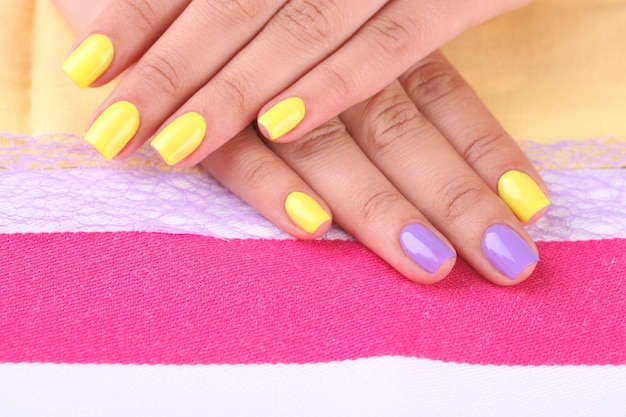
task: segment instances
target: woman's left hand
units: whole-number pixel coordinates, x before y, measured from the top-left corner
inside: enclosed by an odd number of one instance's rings
[[[153,144],[168,164],[187,166],[195,164],[230,139],[257,117],[260,131],[268,138],[282,142],[293,141],[357,103],[375,94],[395,79],[410,66],[461,32],[479,23],[529,2],[525,0],[445,0],[429,1],[395,0],[107,0],[100,13],[81,34],[63,69],[80,85],[102,85],[129,69],[111,95],[97,110],[86,139],[107,157],[126,158],[156,134]],[[55,0],[61,5],[69,0]]]

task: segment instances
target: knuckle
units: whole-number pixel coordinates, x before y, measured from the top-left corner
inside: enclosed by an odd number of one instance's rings
[[[118,10],[123,13],[126,19],[142,31],[150,31],[155,28],[161,14],[150,0],[118,0]]]
[[[435,201],[438,201],[441,206],[441,211],[444,220],[448,223],[453,223],[463,217],[483,200],[489,196],[489,191],[483,184],[469,182],[467,177],[458,177],[451,180],[437,191]]]
[[[356,202],[359,208],[358,213],[358,218],[362,225],[366,227],[379,222],[386,216],[393,211],[394,208],[402,198],[398,192],[387,184],[373,184],[366,190],[376,190],[365,194],[367,195]]]
[[[506,134],[502,131],[492,129],[479,135],[473,137],[465,143],[462,144],[461,155],[467,163],[473,166],[477,164],[490,155],[498,155],[501,148],[501,144],[506,142]]]
[[[354,95],[354,91],[355,91],[353,79],[351,77],[352,71],[344,71],[339,68],[329,64],[322,63],[318,68],[320,72],[320,79],[323,80],[328,92],[328,96],[337,98],[343,100]]]
[[[331,150],[336,151],[348,134],[345,126],[337,117],[315,129],[311,132],[294,142],[287,144],[291,157],[298,161],[310,161],[320,156],[327,155]]]
[[[395,59],[403,57],[408,58],[413,55],[412,52],[416,43],[416,36],[407,25],[407,23],[395,17],[388,16],[386,17],[380,17],[371,21],[364,29],[362,33],[363,37],[375,43],[378,49],[384,51],[387,56]]]
[[[388,150],[396,143],[410,134],[414,134],[422,128],[424,121],[420,116],[414,104],[396,95],[389,95],[385,97],[376,97],[371,104],[373,107],[370,114],[368,132],[365,139],[368,150],[380,153]]]
[[[174,63],[179,62],[173,55],[149,54],[143,59],[138,67],[139,76],[142,81],[150,84],[151,91],[157,91],[161,92],[168,97],[174,99],[179,96],[179,92],[185,89],[184,77],[182,76]]]
[[[223,74],[215,78],[212,82],[215,82],[216,90],[219,95],[228,103],[233,106],[234,110],[243,113],[247,113],[246,98],[248,95],[247,91],[251,91],[249,81],[250,78],[245,76],[233,76],[229,74]]]
[[[239,23],[249,21],[259,15],[260,11],[268,7],[267,1],[257,0],[213,0],[207,3],[212,6],[212,10],[218,12],[230,21]]]
[[[426,106],[441,99],[461,87],[460,77],[456,73],[446,62],[439,60],[426,60],[421,63],[412,70],[405,79],[403,84],[406,90],[412,98],[418,102],[420,106]]]
[[[302,0],[298,1],[291,1],[285,5],[280,14],[280,19],[276,21],[285,26],[289,33],[295,36],[300,40],[308,43],[313,42],[317,43],[328,39],[332,32],[335,26],[331,18],[333,9],[335,8],[335,0],[327,0],[323,1],[311,0]]]
[[[266,152],[247,152],[244,157],[239,156],[237,164],[233,168],[237,175],[237,181],[241,182],[247,188],[253,190],[259,190],[267,187],[267,184],[273,184],[272,178],[279,172],[283,172],[284,168],[282,161],[275,156],[275,154]]]

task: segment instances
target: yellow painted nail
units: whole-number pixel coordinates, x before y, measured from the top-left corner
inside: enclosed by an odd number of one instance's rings
[[[306,112],[304,103],[302,99],[296,97],[292,97],[281,101],[276,104],[258,118],[258,124],[265,129],[272,140],[276,140],[296,127],[301,122],[304,117]]]
[[[100,34],[94,34],[85,39],[65,61],[62,67],[63,71],[81,88],[87,87],[99,78],[109,67],[114,57],[114,48],[112,42],[107,36]]]
[[[106,109],[104,111],[91,126],[85,136],[85,140],[92,145],[107,159],[111,159],[119,153],[135,135],[139,127],[139,114],[137,109],[132,103],[125,101],[121,101],[113,104]]]
[[[151,146],[160,154],[167,164],[173,165],[179,162],[196,150],[202,141],[206,133],[206,124],[204,119],[200,114],[193,112],[189,112],[180,116],[173,121],[162,130],[151,143]]]
[[[286,198],[285,205],[286,211],[291,220],[299,227],[309,233],[314,233],[325,223],[331,219],[330,215],[310,196],[301,192],[293,192]]]
[[[523,172],[512,170],[506,173],[499,179],[498,186],[498,192],[500,196],[519,219],[524,222],[528,221],[541,210],[549,206],[550,202],[546,195],[532,178]]]

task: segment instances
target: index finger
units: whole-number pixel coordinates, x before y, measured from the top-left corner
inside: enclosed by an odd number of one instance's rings
[[[109,81],[123,71],[143,53],[177,17],[192,0],[121,0],[108,2],[101,12],[85,30],[73,46],[72,51],[64,63],[62,69],[79,87],[83,88],[94,85],[101,85]]]

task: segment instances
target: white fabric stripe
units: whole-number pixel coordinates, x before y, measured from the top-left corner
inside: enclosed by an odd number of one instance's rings
[[[5,416],[173,416],[324,416],[504,416],[566,415],[571,416],[609,416],[626,415],[626,366],[503,367],[444,363],[423,359],[396,357],[385,357],[323,364],[295,365],[214,365],[192,366],[11,364],[0,364],[0,415]]]
[[[251,208],[204,174],[173,172],[164,174],[157,170],[146,168],[134,170],[77,169],[38,171],[0,171],[0,233],[24,233],[98,231],[134,231],[199,234],[223,238],[259,238],[286,239],[290,238]],[[543,171],[544,177],[552,189],[552,206],[546,217],[529,229],[535,240],[551,241],[583,240],[626,236],[626,174],[626,170]],[[346,239],[350,236],[334,227],[325,238],[332,239]]]

